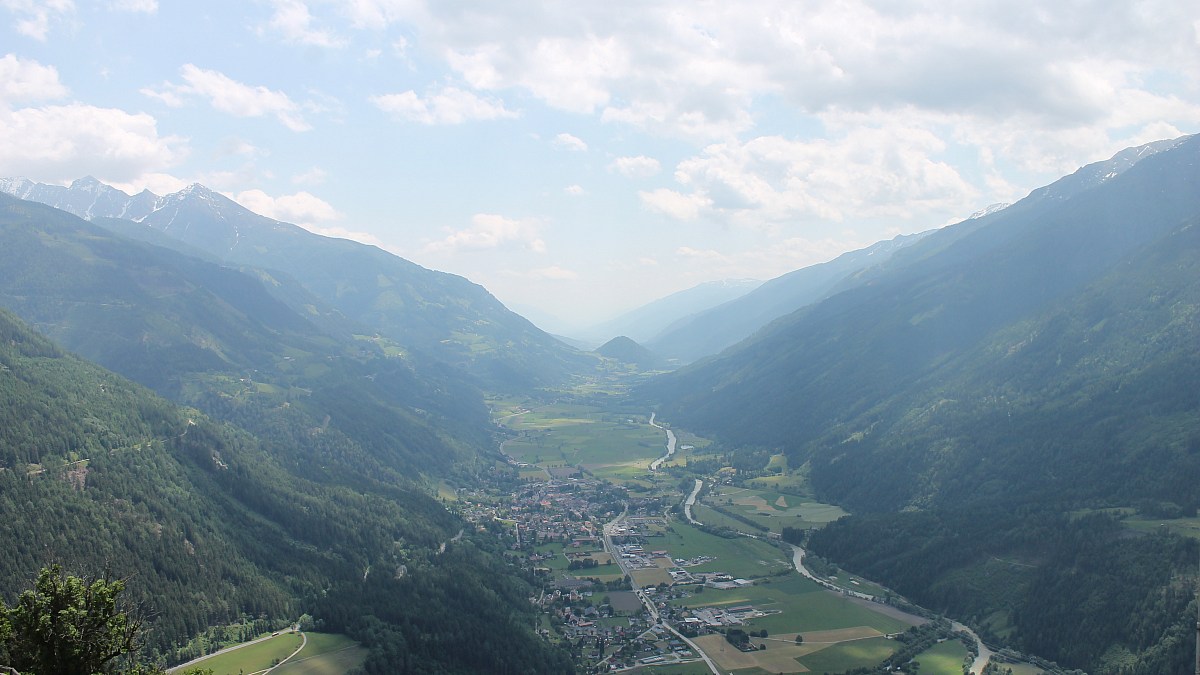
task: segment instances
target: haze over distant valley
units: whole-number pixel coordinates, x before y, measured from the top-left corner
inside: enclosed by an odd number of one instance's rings
[[[1192,675],[1200,640],[1200,133],[1200,6],[1163,0],[1104,7],[1026,2],[946,7],[907,2],[593,4],[278,0],[250,3],[0,1],[0,482],[0,672],[144,675],[495,673],[1063,675]]]

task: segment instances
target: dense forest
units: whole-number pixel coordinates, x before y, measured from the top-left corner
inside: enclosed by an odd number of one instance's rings
[[[231,426],[215,422],[198,411],[180,409],[139,386],[66,353],[19,323],[11,314],[0,311],[0,439],[6,452],[0,470],[0,513],[9,525],[0,552],[0,583],[10,603],[48,561],[85,573],[107,572],[129,580],[128,593],[152,609],[145,655],[147,659],[173,662],[197,655],[178,647],[211,626],[261,618],[285,620],[307,612],[328,614],[330,625],[349,627],[327,591],[338,588],[337,598],[360,594],[379,603],[377,631],[405,633],[400,613],[446,622],[448,607],[468,606],[488,623],[479,638],[527,646],[515,655],[503,656],[504,650],[480,652],[465,666],[453,649],[420,652],[418,669],[427,672],[476,672],[481,663],[497,672],[515,672],[528,663],[555,663],[561,656],[535,639],[529,625],[528,587],[488,548],[476,548],[469,536],[435,553],[466,525],[421,490],[392,483],[370,482],[349,463],[345,470],[359,477],[354,487],[318,482],[287,471],[285,464],[299,460],[295,455],[272,456],[272,444]],[[369,643],[382,655],[391,643],[381,638]],[[337,458],[337,442],[330,444],[330,460]],[[430,596],[426,590],[450,589]],[[472,626],[460,617],[459,628]]]

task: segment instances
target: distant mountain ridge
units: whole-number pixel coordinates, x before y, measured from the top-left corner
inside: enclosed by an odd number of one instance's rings
[[[330,238],[256,214],[218,193],[197,184],[163,197],[145,191],[133,197],[91,178],[83,178],[66,187],[42,185],[23,179],[0,179],[0,191],[47,204],[133,236],[188,252],[200,251],[227,264],[246,265],[285,272],[318,297],[358,324],[380,332],[408,349],[421,351],[465,370],[493,388],[528,387],[563,382],[573,374],[590,369],[595,360],[553,338],[507,308],[483,288],[459,276],[427,269],[377,248],[348,240]],[[145,229],[120,225],[109,219],[120,219],[141,224]]]
[[[596,341],[605,341],[617,336],[626,336],[639,343],[645,343],[677,323],[693,315],[745,295],[762,285],[763,281],[751,279],[727,279],[708,282],[662,297],[595,326],[579,331],[579,337]]]
[[[825,297],[855,273],[870,267],[882,264],[896,252],[920,240],[926,233],[911,235],[903,235],[877,243],[864,249],[846,253],[831,261],[802,268],[765,282],[739,297],[701,312],[679,319],[648,341],[646,347],[663,356],[686,364],[717,353],[748,337],[772,321]]]

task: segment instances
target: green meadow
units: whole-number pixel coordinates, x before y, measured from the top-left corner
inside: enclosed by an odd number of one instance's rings
[[[826,591],[814,582],[798,575],[798,574],[772,578],[749,587],[726,590],[707,588],[702,592],[671,603],[689,607],[754,605],[756,609],[774,613],[751,620],[747,625],[750,630],[767,629],[770,634],[795,633],[865,627],[887,634],[906,630],[910,624],[873,611],[838,594]]]
[[[837,506],[815,502],[810,498],[776,490],[722,486],[704,497],[703,501],[752,520],[777,533],[782,532],[783,527],[806,529],[820,527],[848,514]],[[743,523],[739,529],[747,529]]]
[[[968,655],[966,647],[959,640],[947,640],[936,644],[913,658],[920,664],[917,672],[921,675],[960,675],[963,671],[963,664]]]
[[[307,640],[305,647],[295,657],[271,672],[280,675],[334,675],[347,672],[362,664],[368,651],[344,635],[316,633],[304,633]],[[197,663],[193,667],[211,669],[215,675],[241,675],[260,672],[271,668],[278,662],[288,658],[303,643],[300,634],[285,632],[262,642],[210,657]]]
[[[291,655],[301,645],[302,639],[298,633],[283,632],[276,636],[258,643],[213,656],[197,663],[195,667],[211,669],[215,675],[240,675],[244,673],[255,673],[269,668]]]
[[[797,659],[799,663],[816,673],[839,673],[868,664],[877,664],[889,657],[897,650],[895,642],[886,638],[879,637],[840,643]]]
[[[627,414],[607,413],[598,408],[578,405],[553,405],[520,412],[519,407],[509,402],[493,406],[497,421],[518,434],[504,443],[504,451],[518,461],[547,468],[580,466],[598,477],[620,482],[638,481],[646,476],[651,462],[665,452],[666,438],[664,431],[649,426],[644,417],[632,417]],[[531,470],[523,470],[522,477],[537,475]]]
[[[661,539],[656,537],[648,540],[647,549],[663,549],[668,551],[672,558],[690,559],[702,555],[713,557],[713,561],[687,569],[694,572],[725,572],[736,578],[755,578],[771,575],[791,568],[791,560],[782,550],[767,541],[738,537],[728,539],[707,533],[694,526],[676,521]]]

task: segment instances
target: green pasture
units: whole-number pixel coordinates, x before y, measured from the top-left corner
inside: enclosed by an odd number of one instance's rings
[[[692,509],[693,517],[705,524],[717,527],[722,527],[755,534],[759,534],[759,531],[746,525],[746,524],[725,515],[709,507],[701,502],[697,502]]]
[[[1164,530],[1183,536],[1200,539],[1200,518],[1158,519],[1153,519],[1138,517],[1130,517],[1123,520],[1124,525],[1133,530],[1141,532],[1152,532]]]
[[[359,666],[365,661],[368,650],[344,635],[315,633],[306,633],[308,642],[304,649],[293,659],[272,672],[279,675],[339,675],[350,671]]]
[[[736,578],[754,578],[767,576],[791,567],[791,560],[779,548],[765,541],[740,537],[728,539],[710,534],[683,522],[675,522],[661,540],[656,539],[652,547],[668,550],[672,558],[688,559],[702,555],[714,557],[713,561],[687,569],[693,572],[725,572]]]
[[[717,490],[704,497],[703,501],[714,504],[748,518],[779,534],[783,527],[810,529],[823,526],[848,514],[838,506],[811,501],[810,498],[775,490],[747,488],[735,486],[722,486]],[[739,529],[748,529],[744,524]]]
[[[240,675],[244,673],[252,673],[271,668],[277,661],[281,661],[293,653],[300,645],[302,641],[300,634],[285,632],[259,643],[236,649],[227,653],[215,655],[197,663],[194,667],[211,669],[215,675]]]
[[[759,582],[755,586],[726,590],[707,588],[702,592],[671,603],[692,608],[710,606],[729,607],[750,604],[761,610],[778,612],[751,620],[747,625],[749,630],[767,629],[770,634],[776,634],[833,630],[866,626],[885,634],[899,632],[909,628],[909,624],[876,612],[835,593],[828,592],[814,582],[798,575],[771,578],[769,583]]]
[[[840,673],[855,668],[879,663],[891,656],[896,650],[896,643],[886,638],[880,637],[840,643],[796,659],[812,672]]]
[[[963,671],[962,666],[968,655],[966,647],[958,640],[947,640],[936,644],[913,658],[920,664],[917,672],[923,675],[961,675]]]
[[[582,465],[598,477],[623,482],[641,479],[647,474],[650,463],[665,451],[666,433],[645,424],[644,418],[615,413],[606,413],[597,408],[587,406],[558,404],[544,407],[522,414],[498,413],[498,421],[519,434],[505,443],[504,451],[518,461],[541,466]],[[493,402],[493,409],[499,413],[520,408],[512,402]]]

